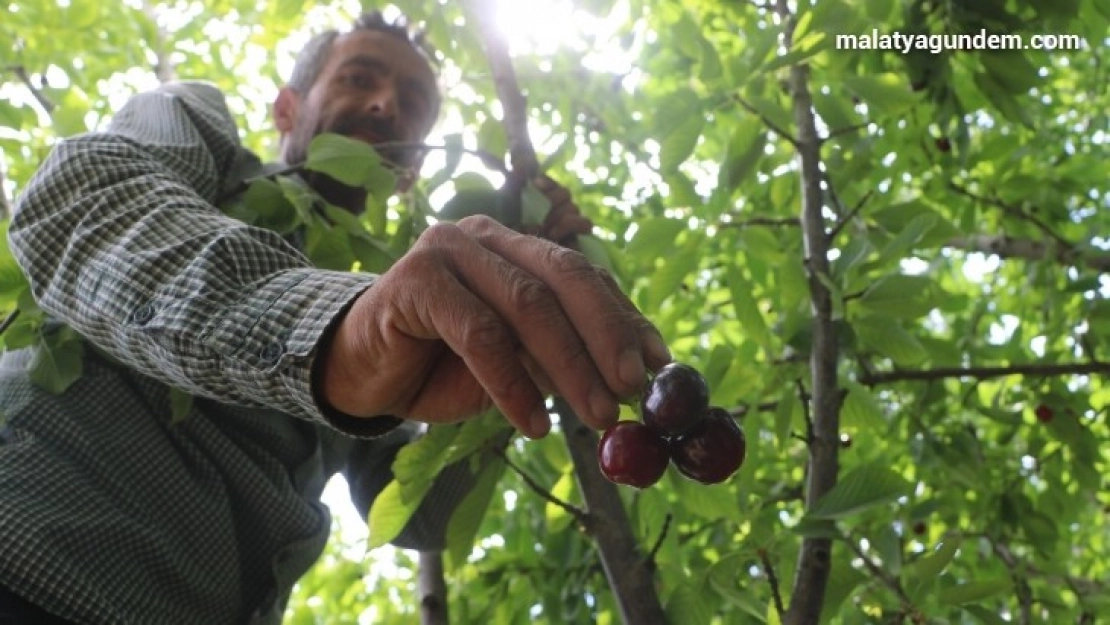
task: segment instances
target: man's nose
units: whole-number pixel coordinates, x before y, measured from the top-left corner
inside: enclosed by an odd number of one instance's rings
[[[396,116],[397,110],[396,91],[392,85],[387,85],[378,90],[370,97],[368,102],[370,115],[375,118],[392,120]]]

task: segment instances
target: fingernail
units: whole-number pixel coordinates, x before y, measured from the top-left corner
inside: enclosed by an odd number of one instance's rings
[[[616,421],[619,411],[619,407],[611,394],[605,386],[598,385],[591,391],[590,398],[590,408],[595,421],[595,426],[602,427],[606,427]]]
[[[629,386],[638,388],[645,382],[646,374],[646,370],[643,361],[642,355],[636,350],[628,350],[621,355],[618,362],[618,373],[622,382]]]
[[[546,436],[550,429],[551,425],[550,418],[546,406],[540,404],[532,413],[529,418],[530,431],[531,431],[529,438],[537,439]]]
[[[672,361],[672,356],[669,349],[666,344],[659,335],[652,331],[649,331],[644,342],[644,347],[645,351],[653,361],[666,363]]]

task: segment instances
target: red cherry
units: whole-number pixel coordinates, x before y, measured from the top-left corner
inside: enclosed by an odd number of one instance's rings
[[[919,521],[914,524],[912,529],[915,534],[920,536],[925,534],[927,530],[927,525],[923,521]]]
[[[939,151],[943,153],[947,153],[951,151],[951,143],[949,139],[944,137],[936,139],[935,143],[936,147]]]
[[[669,461],[667,442],[658,432],[642,423],[633,421],[621,421],[603,433],[598,448],[598,459],[601,470],[607,479],[615,483],[641,488],[645,488],[657,482],[665,472]]]
[[[659,370],[649,384],[641,402],[643,422],[667,436],[680,435],[700,420],[708,408],[709,392],[707,384],[701,373],[688,365],[677,363],[670,363]]]
[[[1042,423],[1048,423],[1052,421],[1054,417],[1054,410],[1044,404],[1039,404],[1035,410],[1035,417]]]
[[[688,432],[670,441],[671,458],[678,470],[686,477],[705,484],[712,484],[723,482],[736,472],[742,464],[746,453],[746,439],[740,427],[727,411],[718,407],[710,407],[702,419],[695,424]]]

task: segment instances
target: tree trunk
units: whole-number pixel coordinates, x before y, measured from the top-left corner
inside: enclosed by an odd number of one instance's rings
[[[431,552],[421,551],[419,555],[417,590],[419,600],[421,625],[450,625],[446,584],[444,574],[442,552],[436,551]]]

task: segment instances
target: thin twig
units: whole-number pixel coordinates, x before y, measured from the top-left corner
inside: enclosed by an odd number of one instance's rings
[[[903,588],[899,580],[885,571],[880,567],[866,554],[862,550],[853,536],[850,534],[843,537],[850,550],[861,560],[869,572],[897,595],[902,603],[904,609],[913,609],[913,604]]]
[[[0,323],[0,335],[7,331],[14,323],[17,319],[21,310],[17,308],[9,313]]]
[[[864,195],[848,213],[844,215],[828,234],[828,239],[831,244],[836,238],[846,225],[859,214],[874,192],[873,189],[867,191]],[[831,188],[831,181],[826,178],[826,184]]]
[[[1019,572],[1021,564],[1005,544],[997,542],[987,537],[994,551],[1008,568],[1015,583],[1015,592],[1019,601],[1021,612],[1020,625],[1031,625],[1033,618],[1033,593],[1024,574]]]
[[[800,227],[801,223],[799,219],[795,218],[760,218],[756,217],[737,221],[718,222],[717,228],[743,228],[755,226],[782,227]]]
[[[987,379],[1014,375],[1031,376],[1048,376],[1085,375],[1095,373],[1110,373],[1110,363],[1100,362],[1084,363],[1042,364],[1022,364],[1003,367],[975,367],[961,368],[957,367],[916,370],[900,370],[866,373],[858,378],[861,384],[871,386],[900,381],[925,381],[952,378],[964,378]]]
[[[982,196],[955,182],[949,182],[949,188],[969,198],[995,207],[1015,217],[1022,219],[1031,223],[1055,241],[1064,249],[1069,251],[1074,250],[1075,245],[1054,231],[1049,225],[1039,218],[1015,206],[1008,204],[997,198]]]
[[[573,516],[583,528],[589,528],[589,514],[582,509],[575,506],[556,497],[549,491],[539,484],[526,472],[520,467],[511,461],[501,448],[494,448],[493,451],[505,461],[507,466],[519,475],[531,489],[545,500],[558,506],[565,510]]]
[[[650,562],[654,562],[655,557],[660,549],[669,530],[673,518],[672,514],[668,512],[656,541],[652,548],[647,555],[647,560]]]
[[[806,435],[805,440],[807,444],[811,444],[814,440],[814,427],[810,407],[810,403],[811,397],[808,393],[803,382],[800,378],[796,380],[796,386],[798,393],[798,397],[801,402],[805,423],[806,421]]]
[[[54,112],[55,104],[46,97],[42,92],[40,88],[34,85],[25,67],[21,65],[11,65],[6,68],[16,75],[24,84],[29,90],[35,99],[48,114]]]
[[[864,122],[858,124],[847,126],[833,130],[820,140],[822,143],[826,142],[840,135],[868,128],[872,122]]]
[[[775,608],[781,621],[785,613],[785,606],[783,600],[779,583],[766,549],[759,548],[758,554],[772,592]]]
[[[751,113],[757,116],[770,129],[796,148],[798,144],[797,139],[791,134],[783,129],[756,109],[755,107],[746,101],[743,97],[738,94],[734,94],[733,99],[744,108]]]

